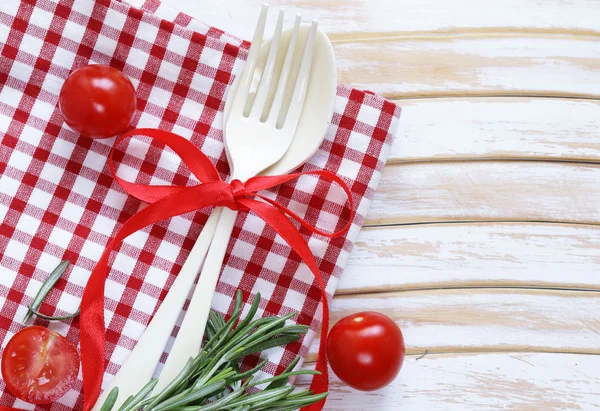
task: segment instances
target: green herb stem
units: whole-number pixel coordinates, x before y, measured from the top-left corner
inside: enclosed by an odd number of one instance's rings
[[[301,357],[296,358],[280,375],[263,379],[255,379],[256,374],[267,364],[266,358],[249,371],[241,372],[239,362],[243,357],[294,341],[298,341],[309,328],[301,325],[289,325],[285,323],[296,314],[291,313],[282,317],[267,317],[254,320],[261,296],[256,296],[245,318],[240,321],[243,302],[241,292],[237,292],[232,316],[226,321],[219,313],[211,312],[207,324],[204,347],[196,357],[190,358],[182,371],[165,389],[158,393],[150,394],[156,383],[155,379],[137,394],[126,401],[119,411],[222,411],[291,411],[322,400],[327,394],[314,395],[309,390],[297,391],[295,386],[288,383],[291,376],[318,374],[316,371],[304,370],[293,371]],[[116,399],[111,391],[112,405],[108,400],[104,405],[102,411],[111,411]],[[256,391],[256,386],[268,384],[264,391]]]
[[[26,323],[31,317],[39,308],[46,297],[67,269],[70,263],[68,260],[63,260],[52,272],[46,280],[45,280],[30,306],[29,305],[28,310],[22,322]]]

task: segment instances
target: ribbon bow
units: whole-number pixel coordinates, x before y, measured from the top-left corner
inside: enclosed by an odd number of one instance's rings
[[[308,246],[290,219],[294,220],[310,231],[331,238],[341,236],[350,228],[354,214],[354,210],[351,192],[344,182],[333,173],[322,170],[287,175],[254,177],[245,182],[234,180],[230,183],[223,181],[211,161],[192,143],[178,135],[157,129],[138,129],[127,132],[116,140],[115,147],[125,139],[135,136],[145,136],[160,141],[172,149],[183,161],[202,184],[187,187],[146,185],[129,182],[117,176],[113,163],[114,146],[109,159],[109,167],[114,177],[126,192],[150,204],[127,220],[112,239],[92,272],[84,291],[80,309],[82,371],[84,384],[84,410],[88,411],[93,407],[100,393],[105,361],[104,291],[109,268],[108,262],[112,250],[126,237],[147,226],[172,217],[211,206],[218,206],[241,210],[253,211],[277,232],[291,247],[311,270],[320,289],[323,306],[322,330],[316,368],[321,374],[314,377],[311,388],[316,394],[328,391],[328,372],[325,346],[329,324],[329,312],[325,285],[319,268]],[[268,189],[298,178],[303,175],[315,175],[331,183],[335,182],[341,186],[347,195],[350,211],[350,218],[342,229],[333,233],[327,233],[312,226],[286,207],[257,193],[262,190]],[[305,410],[322,410],[324,400],[305,408]]]

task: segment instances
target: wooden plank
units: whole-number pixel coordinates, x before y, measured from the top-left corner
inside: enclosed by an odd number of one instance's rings
[[[600,102],[572,99],[524,98],[506,98],[459,98],[412,100],[398,100],[403,109],[399,133],[388,163],[414,161],[482,159],[555,159],[569,161],[600,161],[600,141],[598,137],[600,128]]]
[[[518,95],[541,96],[563,96],[597,98],[600,94],[600,42],[596,36],[585,37],[551,37],[534,35],[524,36],[510,34],[486,37],[480,33],[469,36],[438,35],[418,38],[402,37],[376,38],[366,41],[361,39],[359,33],[352,38],[349,34],[345,42],[335,44],[339,81],[355,87],[374,91],[390,98],[402,98],[436,96]]]
[[[566,2],[559,0],[548,0],[541,3],[535,0],[509,0],[483,3],[477,0],[422,0],[417,2],[409,0],[332,0],[324,2],[320,0],[273,0],[268,3],[274,7],[285,7],[290,22],[296,13],[302,13],[306,19],[318,19],[323,29],[330,33],[345,33],[352,31],[364,33],[432,31],[468,30],[482,28],[493,29],[502,28],[547,30],[551,32],[569,31],[574,32],[598,32],[597,16],[600,15],[600,3],[583,0],[573,0]],[[247,39],[252,37],[254,25],[249,23],[257,20],[260,2],[253,0],[230,0],[220,3],[218,7],[209,2],[193,0],[162,0],[168,4],[213,25]],[[269,27],[274,27],[275,13],[269,18]],[[144,0],[128,0],[139,3]]]
[[[596,315],[590,314],[600,312],[600,292],[590,292],[557,290],[501,289],[448,289],[444,290],[426,290],[338,296],[334,298],[331,310],[331,324],[348,315],[363,311],[376,311],[388,315],[400,326],[403,332],[408,353],[417,354],[427,350],[431,353],[490,352],[548,352],[600,354],[600,323]],[[310,350],[310,359],[315,359],[318,341],[316,339]]]
[[[386,167],[366,221],[367,225],[453,221],[543,221],[589,223],[600,223],[600,166],[565,163],[490,161],[488,162],[426,163],[396,164]]]
[[[600,290],[600,227],[576,225],[504,223],[469,223],[379,227],[362,229],[335,295],[370,292],[449,287],[553,287]]]
[[[351,3],[339,1],[323,3],[316,0],[287,0],[274,3],[289,8],[288,19],[293,19],[295,12],[303,10],[306,18],[320,18],[322,28],[329,32],[334,43],[340,82],[380,93],[390,98],[404,98],[429,96],[524,95],[587,97],[594,98],[600,96],[600,46],[597,23],[591,17],[596,9],[600,16],[600,5],[577,1],[568,7],[558,0],[540,5],[536,0],[511,0],[515,9],[502,2],[495,6],[483,6],[475,0],[455,0],[447,2],[428,0],[424,6],[419,2],[384,0],[375,6],[369,0],[356,0]],[[254,21],[259,12],[257,4],[250,0],[237,0],[217,9],[206,2],[171,0],[168,4],[241,37],[250,38],[255,26],[247,21]],[[555,16],[551,18],[538,18],[537,15]],[[409,10],[415,10],[413,17]]]
[[[428,355],[418,360],[414,357],[407,357],[399,376],[391,385],[381,390],[367,393],[354,390],[344,385],[335,375],[331,374],[330,394],[325,409],[331,411],[361,411],[368,410],[391,411],[495,411],[499,410],[524,411],[546,411],[583,410],[596,411],[600,406],[600,356],[592,355],[511,353],[507,354],[458,354]],[[309,384],[310,378],[303,377],[297,381],[306,388]]]

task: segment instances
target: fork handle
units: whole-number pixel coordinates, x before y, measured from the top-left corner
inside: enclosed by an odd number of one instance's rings
[[[110,392],[115,387],[119,387],[119,395],[114,409],[118,409],[128,397],[137,393],[152,377],[157,364],[158,363],[191,289],[204,261],[217,226],[221,212],[221,208],[215,208],[212,212],[194,246],[165,298],[135,347],[121,367],[111,383],[103,392],[94,406],[93,411],[99,410]]]
[[[169,355],[160,375],[155,392],[159,392],[169,384],[181,371],[190,357],[197,355],[200,350],[214,294],[221,270],[224,258],[238,213],[239,212],[226,208],[221,213],[218,223],[218,227],[214,236],[191,301],[188,309]]]

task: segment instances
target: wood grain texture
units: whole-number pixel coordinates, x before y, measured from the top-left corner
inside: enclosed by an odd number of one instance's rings
[[[360,234],[345,270],[336,295],[384,291],[398,291],[410,289],[422,289],[468,287],[531,287],[588,289],[600,291],[600,278],[597,271],[600,266],[600,227],[594,226],[553,224],[519,223],[468,223],[464,224],[444,224],[364,228]]]
[[[599,162],[600,158],[600,101],[590,100],[534,98],[505,98],[458,98],[403,100],[397,101],[402,107],[401,126],[388,163],[445,160],[524,159]]]
[[[480,32],[469,36],[443,35],[416,37],[361,39],[361,34],[348,35],[344,42],[335,44],[339,81],[359,88],[372,90],[390,98],[491,95],[568,96],[592,98],[600,96],[600,43],[598,36],[565,38],[559,37],[553,38],[542,35],[516,36],[512,34],[487,37]]]
[[[434,290],[391,292],[363,295],[336,296],[331,308],[332,324],[344,317],[362,311],[376,311],[388,315],[402,328],[408,353],[417,354],[427,350],[431,353],[492,352],[530,352],[585,353],[600,354],[600,322],[596,316],[589,314],[600,312],[600,292],[588,292],[557,290],[477,289]],[[310,359],[315,359],[318,341],[310,349]]]
[[[332,40],[338,60],[339,81],[395,98],[403,108],[399,134],[364,228],[346,269],[333,304],[333,321],[362,309],[386,312],[403,328],[409,354],[399,379],[382,391],[367,394],[351,390],[332,375],[331,393],[325,410],[444,411],[517,411],[596,410],[600,408],[600,279],[600,164],[600,48],[600,0],[510,0],[489,3],[478,0],[271,0],[270,5],[286,7],[288,23],[298,11],[307,19],[317,18]],[[195,17],[246,39],[251,37],[260,4],[252,0],[230,0],[218,3],[192,0],[162,0]],[[432,353],[417,361],[416,356],[427,349]],[[276,13],[272,13],[268,30],[272,30]],[[315,346],[307,359],[314,359]]]
[[[472,29],[484,28],[488,29],[509,28],[514,31],[525,30],[533,30],[553,32],[598,33],[599,29],[596,16],[600,15],[600,5],[597,1],[581,0],[549,0],[542,2],[538,0],[507,0],[500,2],[483,2],[476,0],[422,0],[417,2],[410,0],[273,0],[268,3],[275,7],[284,7],[288,13],[288,22],[292,21],[294,15],[301,12],[306,19],[317,19],[324,30],[333,35],[350,32],[383,33],[395,32],[408,33],[424,31],[452,31],[467,32]],[[213,3],[205,1],[187,0],[162,0],[166,3],[195,16],[199,19],[244,38],[251,39],[254,27],[252,23],[258,18],[260,2],[255,0],[230,0],[220,3],[218,7]],[[276,16],[270,16],[268,27],[274,27]]]
[[[582,411],[596,411],[600,406],[600,356],[592,355],[558,354],[507,353],[503,354],[457,354],[427,355],[417,361],[416,356],[406,358],[400,376],[389,386],[379,391],[366,393],[351,389],[343,384],[335,375],[331,375],[331,393],[326,406],[328,411],[363,411],[367,410],[390,411],[555,411],[573,410]],[[310,385],[308,379],[304,377],[298,381],[304,386]]]
[[[596,97],[600,94],[600,32],[589,16],[600,6],[587,4],[580,0],[565,6],[562,1],[556,0],[541,8],[535,0],[510,0],[514,8],[504,2],[497,5],[481,4],[475,0],[464,0],[415,2],[388,0],[374,2],[363,0],[344,1],[289,0],[276,2],[272,5],[287,7],[290,22],[296,12],[303,12],[305,19],[317,18],[333,40],[338,66],[339,82],[377,92],[391,98],[470,95],[526,95]],[[251,37],[254,25],[246,23],[258,15],[257,3],[251,0],[237,0],[232,7],[216,8],[197,2],[170,0],[171,4],[219,27],[247,38]]]
[[[484,162],[392,164],[386,167],[366,221],[367,225],[397,224],[454,221],[543,221],[589,223],[600,223],[600,165],[562,163],[489,161]]]

